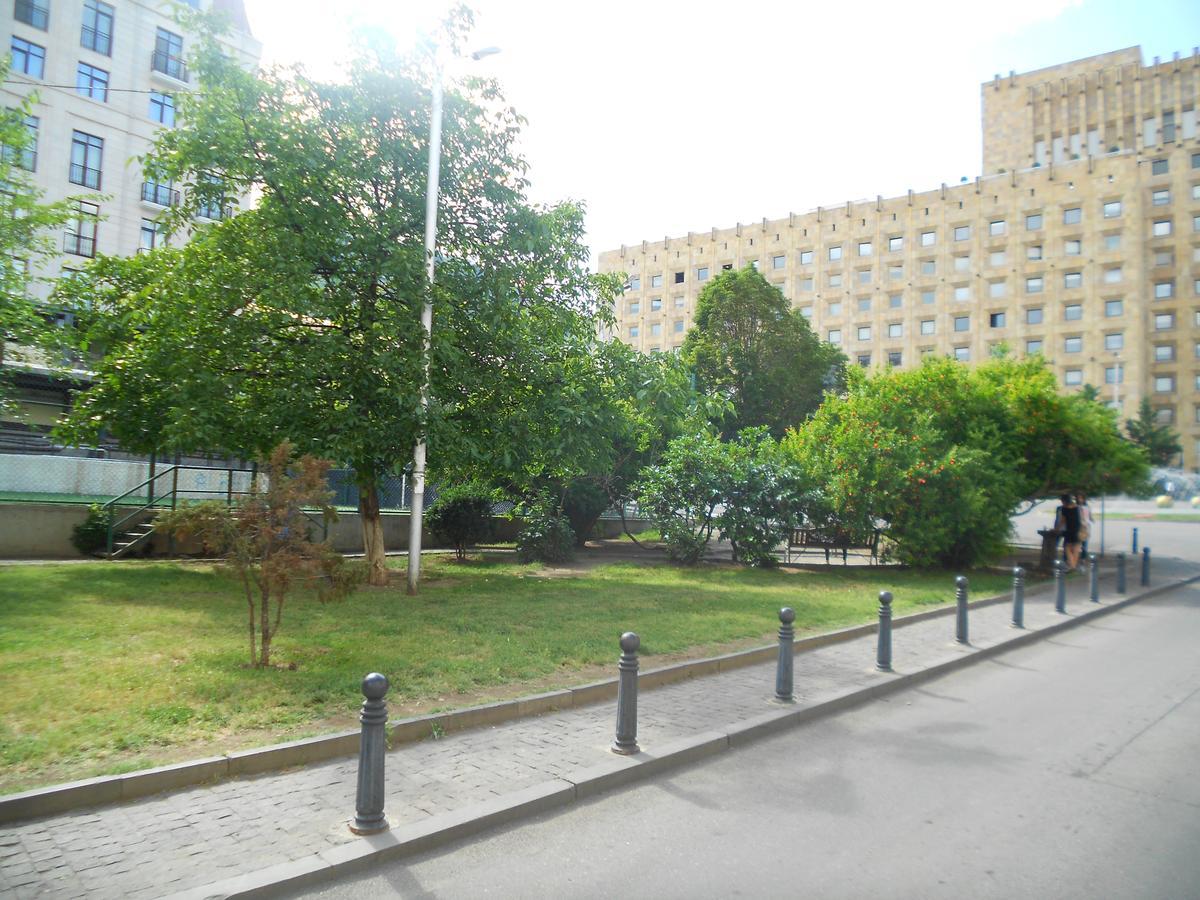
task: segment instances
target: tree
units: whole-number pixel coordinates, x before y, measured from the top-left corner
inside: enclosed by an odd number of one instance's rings
[[[1148,398],[1143,398],[1139,405],[1137,417],[1126,422],[1126,430],[1130,440],[1145,451],[1152,465],[1169,466],[1183,449],[1178,434],[1167,425],[1158,423],[1154,411]]]
[[[279,629],[286,596],[296,581],[312,581],[322,602],[343,595],[354,587],[354,574],[344,566],[344,559],[327,544],[312,540],[313,522],[303,510],[315,506],[326,520],[336,518],[325,479],[330,463],[307,455],[293,460],[293,447],[285,441],[274,450],[265,464],[265,489],[261,487],[264,478],[257,479],[249,495],[238,499],[232,507],[218,500],[189,504],[158,515],[159,527],[184,539],[197,538],[210,550],[219,553],[239,575],[248,609],[249,660],[252,667],[269,668],[272,641]]]
[[[372,585],[388,581],[377,487],[384,476],[405,466],[420,435],[428,436],[431,459],[451,468],[516,466],[527,447],[578,446],[564,430],[564,372],[587,368],[586,354],[611,280],[589,276],[579,206],[535,207],[526,198],[525,164],[514,149],[521,122],[492,83],[475,80],[446,89],[438,237],[439,251],[427,412],[420,403],[423,369],[421,309],[427,295],[423,234],[432,76],[428,59],[401,56],[380,43],[361,51],[344,83],[317,83],[297,68],[246,73],[223,55],[204,25],[195,26],[201,35],[192,65],[199,89],[181,95],[178,127],[162,132],[146,168],[149,177],[186,184],[185,199],[166,218],[172,233],[192,232],[189,244],[124,260],[104,259],[60,292],[84,317],[77,345],[100,352],[94,385],[78,400],[67,433],[87,436],[103,426],[131,451],[199,448],[248,455],[288,438],[301,448],[353,467],[358,481],[363,535]],[[257,205],[217,224],[196,224],[196,217],[254,193]],[[470,22],[461,12],[447,24],[442,44],[457,51]]]
[[[430,530],[439,538],[450,542],[455,548],[456,559],[465,560],[467,548],[490,537],[492,533],[493,492],[488,486],[478,483],[467,483],[440,488],[435,501],[429,509],[427,520]]]
[[[843,390],[845,377],[845,357],[836,348],[815,336],[801,312],[791,309],[783,293],[751,267],[722,272],[704,287],[697,301],[695,323],[685,338],[681,355],[695,372],[697,389],[729,400],[733,411],[719,423],[732,434],[752,426],[766,426],[777,440],[787,429],[801,424],[820,405],[824,392]]]

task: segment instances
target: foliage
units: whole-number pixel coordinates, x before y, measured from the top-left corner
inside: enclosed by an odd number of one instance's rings
[[[717,525],[717,510],[730,479],[728,456],[718,437],[709,432],[702,431],[679,437],[670,443],[660,464],[646,467],[637,484],[638,504],[660,532],[670,558],[691,565],[702,559]]]
[[[90,556],[107,546],[108,532],[108,517],[105,513],[101,504],[90,504],[86,520],[72,527],[71,543],[81,555]]]
[[[523,507],[522,514],[525,524],[517,537],[517,558],[523,562],[559,563],[573,558],[576,537],[568,520],[546,495]]]
[[[130,450],[201,449],[243,455],[264,452],[282,439],[356,470],[371,584],[387,581],[377,487],[381,478],[406,464],[418,439],[426,435],[438,479],[502,472],[518,484],[550,465],[579,472],[575,459],[600,452],[592,436],[614,412],[597,400],[596,328],[614,279],[588,274],[582,208],[572,203],[540,208],[527,200],[526,164],[515,149],[522,120],[504,102],[494,82],[474,80],[446,85],[435,286],[426,286],[423,232],[434,64],[427,56],[402,56],[379,40],[361,51],[344,82],[316,82],[297,67],[252,74],[228,59],[199,19],[193,71],[199,88],[181,95],[178,127],[161,131],[146,175],[185,184],[184,201],[167,214],[172,233],[192,232],[190,243],[122,260],[105,259],[59,292],[84,320],[72,337],[75,346],[99,353],[94,384],[80,395],[65,436],[85,440],[103,427]],[[254,195],[256,205],[216,224],[195,224],[202,207],[233,202]],[[421,311],[428,296],[434,308],[427,411],[420,402],[425,375]],[[460,48],[470,20],[459,12],[437,40],[452,52]]]
[[[431,531],[440,539],[451,543],[459,560],[465,559],[467,548],[491,537],[493,532],[492,515],[495,492],[485,484],[471,482],[441,488],[435,501],[428,511],[426,522]]]
[[[346,567],[343,558],[326,543],[313,541],[313,523],[303,508],[317,506],[326,521],[336,517],[325,478],[331,464],[308,455],[293,460],[293,447],[285,441],[275,448],[264,464],[266,487],[262,489],[260,476],[248,494],[229,506],[220,501],[205,501],[160,513],[156,523],[164,530],[184,539],[199,538],[209,551],[219,553],[238,576],[247,604],[250,666],[264,668],[269,667],[272,641],[279,630],[285,599],[297,580],[314,583],[320,600],[339,598],[354,588],[355,573]]]
[[[594,479],[580,478],[571,482],[563,493],[562,512],[567,519],[576,537],[577,546],[583,546],[592,533],[601,514],[611,505],[608,495]]]
[[[1145,451],[1152,465],[1169,466],[1183,449],[1178,434],[1168,425],[1157,423],[1154,411],[1148,398],[1143,398],[1139,404],[1137,417],[1126,422],[1126,431],[1130,440]]]
[[[816,337],[802,313],[791,308],[784,294],[750,266],[738,271],[723,271],[705,285],[697,301],[695,323],[685,338],[681,355],[694,371],[698,390],[713,393],[728,400],[733,410],[718,421],[732,434],[751,426],[766,426],[776,439],[789,428],[798,426],[817,409],[826,391],[840,391],[844,386],[845,358],[838,349]]]

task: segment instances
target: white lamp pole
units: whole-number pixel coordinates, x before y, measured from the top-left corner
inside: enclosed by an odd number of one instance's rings
[[[433,288],[435,276],[435,257],[443,108],[442,68],[436,61],[432,98],[424,244],[426,259],[426,291],[421,320],[422,326],[422,379],[419,398],[422,414],[427,411],[429,402],[430,360],[433,308]],[[419,437],[414,450],[413,461],[407,588],[409,594],[416,594],[419,578],[427,445],[424,432]],[[499,52],[498,48],[490,47],[471,53],[471,59],[478,60]]]

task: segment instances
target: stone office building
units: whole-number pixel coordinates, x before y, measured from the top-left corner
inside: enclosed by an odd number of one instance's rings
[[[623,247],[600,254],[600,271],[627,273],[630,283],[617,308],[617,337],[642,351],[671,350],[681,345],[703,283],[720,269],[754,265],[808,317],[815,331],[861,365],[913,366],[925,353],[950,354],[965,362],[983,359],[1001,342],[1019,354],[1041,353],[1050,360],[1066,391],[1093,384],[1128,418],[1148,396],[1159,418],[1181,432],[1185,468],[1200,468],[1200,163],[1196,103],[1200,90],[1200,53],[1143,66],[1140,48],[1135,47],[1023,74],[1012,73],[982,84],[983,174],[970,182],[751,223]]]

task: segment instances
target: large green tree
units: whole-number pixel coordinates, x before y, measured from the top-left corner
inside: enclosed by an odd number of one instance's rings
[[[838,349],[816,337],[802,313],[791,308],[783,293],[752,267],[722,272],[705,285],[698,298],[694,325],[685,338],[681,354],[695,373],[697,390],[727,398],[732,408],[719,424],[730,434],[754,426],[766,426],[777,440],[789,429],[799,425],[818,408],[826,391],[841,391],[845,381],[845,357]]]
[[[163,133],[145,167],[151,177],[184,185],[184,201],[166,216],[173,234],[191,233],[186,245],[122,260],[104,259],[61,291],[87,315],[79,344],[100,352],[94,386],[79,399],[69,426],[77,437],[106,427],[125,447],[141,451],[200,448],[251,455],[289,438],[298,448],[354,467],[360,490],[360,510],[372,584],[387,582],[377,488],[382,478],[405,465],[419,436],[428,436],[432,468],[511,466],[584,447],[587,430],[566,427],[575,405],[570,390],[588,369],[596,322],[609,282],[589,275],[579,206],[536,207],[526,199],[525,164],[514,149],[521,121],[491,82],[471,81],[446,88],[429,408],[422,410],[422,307],[425,297],[423,234],[433,69],[425,56],[403,56],[381,44],[362,50],[343,83],[317,83],[297,68],[248,73],[226,58],[210,35],[201,39],[192,65],[199,88],[180,99],[179,125]],[[197,216],[229,205],[234,197],[253,197],[253,205],[218,224],[197,224]],[[443,49],[456,51],[469,25],[460,13],[441,36]]]
[[[1168,425],[1158,423],[1149,398],[1143,398],[1139,405],[1137,417],[1126,421],[1126,431],[1130,440],[1145,451],[1152,465],[1167,466],[1174,462],[1182,449],[1178,434]]]

